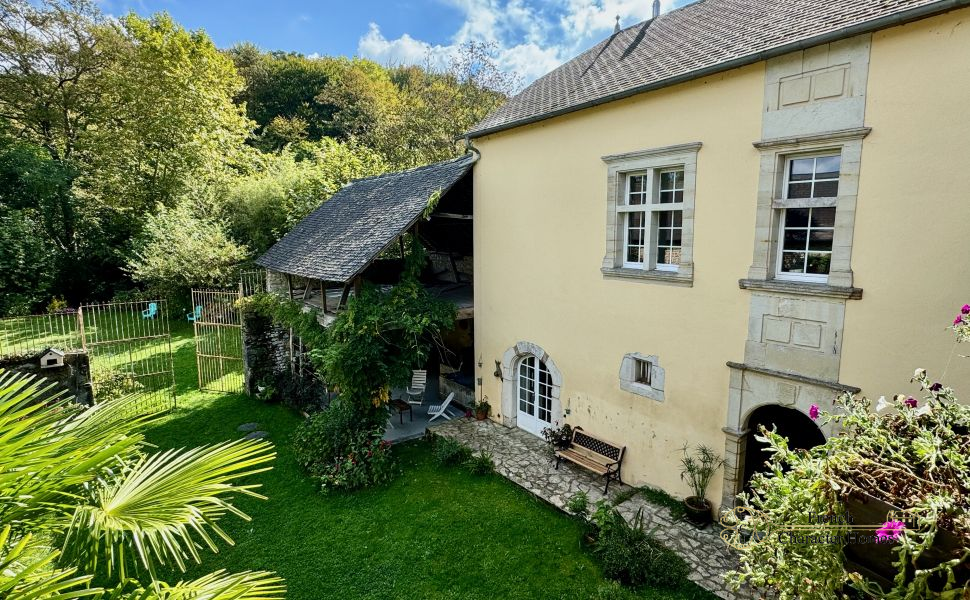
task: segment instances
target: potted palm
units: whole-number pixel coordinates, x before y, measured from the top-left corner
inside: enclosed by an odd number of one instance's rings
[[[699,445],[693,453],[689,452],[689,448],[686,444],[683,450],[681,479],[686,481],[693,494],[684,500],[685,513],[688,520],[698,526],[704,526],[712,522],[712,504],[706,497],[707,488],[715,472],[724,464],[724,460],[713,450],[705,445]]]

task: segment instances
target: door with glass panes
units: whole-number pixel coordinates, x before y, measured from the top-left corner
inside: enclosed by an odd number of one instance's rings
[[[545,364],[535,356],[526,356],[519,361],[517,372],[517,426],[537,436],[541,436],[543,428],[554,427],[557,412],[554,408],[553,387],[551,374]]]

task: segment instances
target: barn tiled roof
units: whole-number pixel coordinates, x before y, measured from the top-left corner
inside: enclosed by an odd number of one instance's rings
[[[537,80],[474,127],[469,135],[477,137],[748,64],[804,48],[906,22],[970,4],[970,0],[701,0],[622,30]]]
[[[347,282],[360,272],[385,248],[419,219],[431,196],[437,191],[444,193],[468,172],[474,162],[472,154],[460,158],[405,171],[356,180],[346,186],[309,215],[257,260],[257,264],[276,271],[331,282]]]

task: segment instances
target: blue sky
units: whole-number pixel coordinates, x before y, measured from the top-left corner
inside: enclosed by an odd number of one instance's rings
[[[502,68],[516,72],[528,83],[612,32],[617,14],[625,27],[649,17],[653,0],[262,0],[98,0],[98,4],[109,14],[120,15],[130,11],[143,15],[165,10],[188,29],[204,29],[221,48],[242,41],[251,41],[265,49],[294,51],[309,55],[332,55],[363,56],[385,64],[445,62],[456,46],[468,41],[493,42],[497,48],[497,60]],[[662,0],[663,11],[682,5],[687,0]]]

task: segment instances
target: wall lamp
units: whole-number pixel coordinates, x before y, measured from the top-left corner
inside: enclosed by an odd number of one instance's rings
[[[496,360],[495,361],[495,370],[493,374],[495,377],[500,378],[502,377],[501,365],[500,361]]]

